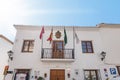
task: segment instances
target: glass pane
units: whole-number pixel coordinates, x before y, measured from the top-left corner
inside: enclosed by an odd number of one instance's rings
[[[25,41],[23,45],[23,51],[28,51],[28,46],[29,42],[27,41]]]
[[[28,46],[25,46],[23,49],[23,51],[27,51],[28,50]]]
[[[85,46],[86,44],[86,42],[82,41],[82,46]]]
[[[91,44],[90,40],[89,42],[88,40],[87,45],[90,46]]]
[[[87,48],[84,44],[82,47],[83,48]]]
[[[25,41],[24,44],[24,46],[28,46],[29,42],[27,41]]]
[[[29,47],[29,51],[33,51],[33,47]]]
[[[83,42],[82,40],[82,52],[85,53],[87,52],[87,49],[86,42]]]
[[[95,71],[91,71],[91,74],[92,80],[97,80],[97,76]]]
[[[29,51],[33,51],[34,43],[34,41],[30,41],[29,50]]]
[[[91,53],[92,53],[92,49],[88,49],[88,52]]]
[[[57,42],[57,48],[58,50],[62,50],[63,49],[62,42]]]
[[[87,45],[87,48],[92,48],[92,46],[91,45]]]
[[[30,46],[34,47],[32,46],[34,46],[34,41],[30,41]]]
[[[84,48],[82,48],[82,52],[85,53],[88,51]]]
[[[89,71],[85,71],[85,80],[90,80],[90,72]]]

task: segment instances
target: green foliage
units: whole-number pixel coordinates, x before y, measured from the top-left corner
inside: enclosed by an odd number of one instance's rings
[[[44,78],[40,76],[37,80],[44,80]]]
[[[109,80],[109,78],[105,79],[108,80]]]

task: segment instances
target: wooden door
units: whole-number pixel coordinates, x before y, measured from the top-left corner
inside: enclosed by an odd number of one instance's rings
[[[64,46],[63,41],[53,41],[53,49],[52,47],[53,51],[52,58],[64,58],[64,50],[63,52],[64,47],[63,44]]]
[[[50,80],[65,80],[65,70],[59,70],[54,69],[50,70]]]

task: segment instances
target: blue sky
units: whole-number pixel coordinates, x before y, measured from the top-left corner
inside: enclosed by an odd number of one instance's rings
[[[10,40],[14,41],[14,39],[16,31],[13,26],[13,24],[38,25],[56,25],[73,26],[96,26],[96,24],[103,23],[115,23],[119,24],[120,22],[120,9],[119,11],[120,5],[119,6],[120,0],[0,0],[0,34],[2,34],[9,38]]]

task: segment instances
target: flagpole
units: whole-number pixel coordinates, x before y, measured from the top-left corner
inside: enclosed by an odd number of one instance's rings
[[[65,49],[65,31],[64,31],[65,29],[65,25],[63,30],[64,32],[64,47]]]
[[[75,50],[75,37],[74,26],[73,27],[73,47]]]
[[[74,52],[73,50],[74,54],[74,57],[72,58],[75,58],[75,37],[74,26],[73,27],[73,48]]]
[[[53,25],[52,27],[51,34],[51,38],[50,43],[52,43],[53,39]]]
[[[42,34],[41,46],[41,58],[43,58],[43,48],[42,50],[43,46],[43,35],[45,34]],[[43,27],[42,26],[42,28],[43,28]]]
[[[42,37],[41,44],[41,50],[42,52],[43,44],[43,39]]]

